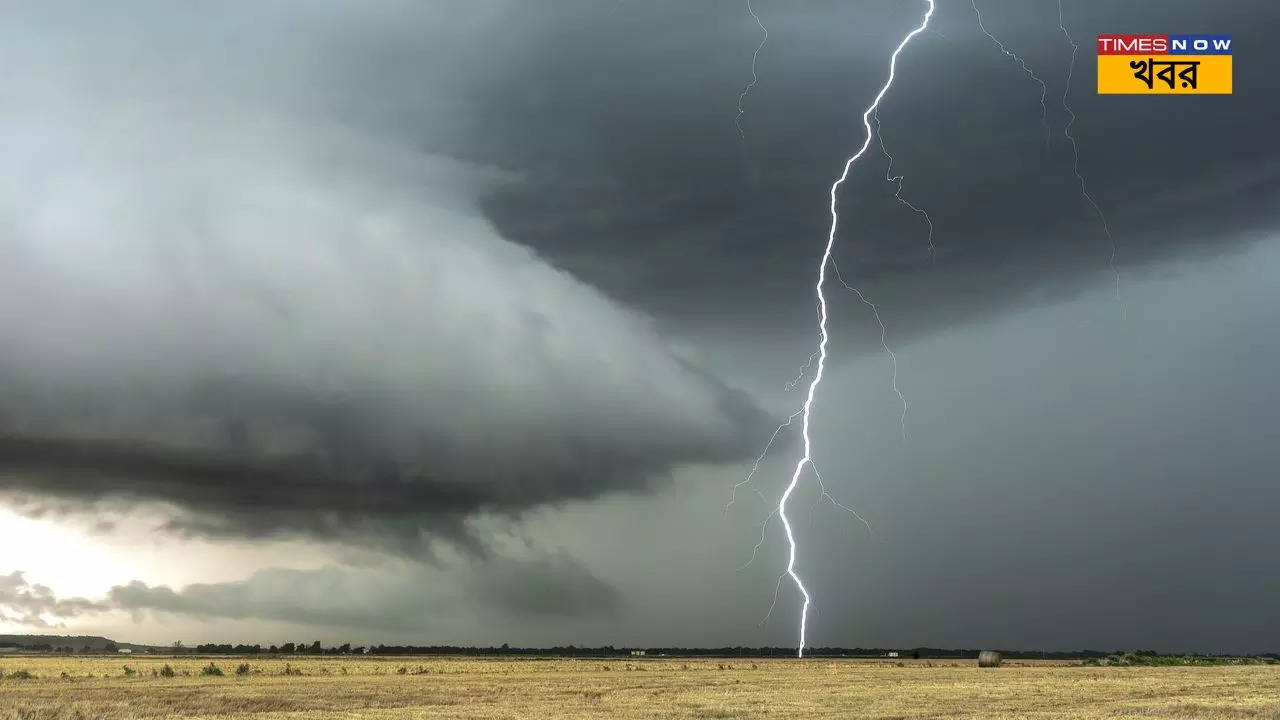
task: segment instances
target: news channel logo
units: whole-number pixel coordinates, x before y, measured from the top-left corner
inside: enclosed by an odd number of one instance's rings
[[[1228,35],[1195,34],[1163,35],[1103,34],[1097,36],[1097,85],[1099,94],[1232,94],[1232,38]]]

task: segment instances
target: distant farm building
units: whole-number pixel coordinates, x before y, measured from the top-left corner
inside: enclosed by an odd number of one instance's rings
[[[116,651],[120,654],[126,654],[124,655],[132,654],[132,649],[126,648],[121,648]]]
[[[899,652],[897,651],[889,651],[886,656],[890,658],[898,658],[899,656]]]
[[[633,656],[645,656],[647,651],[643,650],[631,650],[630,653]]]

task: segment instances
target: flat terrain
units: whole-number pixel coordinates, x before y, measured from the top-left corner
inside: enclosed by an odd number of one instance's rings
[[[360,719],[399,720],[413,718],[938,718],[1280,718],[1280,666],[1174,667],[1078,667],[1047,663],[1026,663],[981,670],[972,662],[880,662],[816,660],[549,660],[328,657],[306,659],[0,656],[0,720],[151,718]],[[200,675],[212,661],[225,676]],[[234,674],[242,662],[250,664],[249,674]],[[159,674],[166,663],[175,671],[171,678]],[[35,675],[31,680],[13,676],[20,669]]]

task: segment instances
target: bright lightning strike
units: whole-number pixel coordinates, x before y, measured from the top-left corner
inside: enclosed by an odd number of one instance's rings
[[[875,535],[870,523],[853,508],[840,502],[827,491],[825,483],[815,464],[810,463],[810,467],[819,484],[820,494],[815,506],[820,505],[825,500],[829,501],[832,505],[847,512],[866,526],[868,534]],[[766,519],[762,525],[760,539],[753,549],[752,557],[747,563],[740,567],[740,570],[746,568],[753,562],[765,540],[765,531],[770,520],[779,513],[776,508]],[[768,611],[759,624],[763,625],[771,616],[773,611],[776,607],[782,580],[788,574],[785,572],[779,576],[775,585],[775,593]]]
[[[828,311],[823,289],[825,284],[827,267],[830,263],[838,225],[838,190],[847,179],[852,166],[866,151],[870,144],[873,130],[869,120],[892,85],[895,77],[897,59],[911,39],[925,30],[934,11],[934,0],[927,0],[928,6],[921,24],[906,35],[894,50],[890,58],[888,78],[862,116],[865,133],[864,142],[855,154],[846,159],[842,173],[830,187],[830,205],[831,225],[818,270],[818,276],[815,288],[818,303],[820,336],[816,369],[809,386],[801,413],[802,419],[803,454],[796,464],[789,483],[782,495],[777,508],[788,542],[788,561],[785,574],[790,576],[803,598],[800,622],[800,631],[797,657],[803,657],[807,626],[807,616],[811,601],[809,593],[795,570],[796,544],[790,522],[786,514],[786,506],[806,466],[813,464],[810,431],[811,407],[824,373],[828,340]]]
[[[1120,274],[1115,265],[1117,250],[1108,222],[1100,207],[1086,188],[1085,180],[1079,169],[1079,150],[1075,139],[1069,132],[1077,117],[1068,104],[1068,97],[1079,47],[1065,27],[1063,20],[1062,3],[1058,0],[1058,22],[1059,28],[1072,48],[1072,54],[1062,98],[1062,105],[1069,117],[1063,128],[1064,135],[1070,142],[1073,152],[1073,170],[1079,183],[1082,195],[1098,216],[1110,246],[1109,268],[1113,271],[1117,301],[1121,301],[1120,288]]]
[[[1050,143],[1050,130],[1047,118],[1047,108],[1046,104],[1047,84],[1033,72],[1022,57],[1011,51],[993,34],[986,29],[982,17],[975,0],[970,0],[976,16],[979,28],[999,49],[1003,54],[1017,62],[1026,74],[1040,86],[1041,90],[1040,102],[1042,110],[1041,117],[1041,123],[1044,130],[1046,146]]]
[[[753,54],[751,63],[752,79],[745,86],[738,98],[738,111],[734,121],[741,138],[745,141],[745,133],[741,124],[741,119],[745,112],[743,105],[746,98],[758,82],[758,78],[756,65],[759,54],[767,42],[768,38],[768,31],[759,17],[752,8],[750,0],[747,0],[747,9],[759,27],[762,33],[762,39]]]

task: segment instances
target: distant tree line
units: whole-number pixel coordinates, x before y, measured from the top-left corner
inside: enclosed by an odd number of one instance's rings
[[[318,640],[311,643],[288,643],[278,646],[215,644],[203,644],[195,647],[194,652],[201,654],[279,654],[334,655],[351,654],[396,655],[570,657],[627,657],[640,650],[647,657],[742,657],[746,658],[791,657],[797,653],[795,647],[763,646],[729,646],[710,648],[666,647],[617,647],[610,645],[595,647],[581,647],[573,645],[547,647],[475,646],[431,645],[380,645],[354,647],[347,643],[334,647],[323,647]],[[919,647],[914,648],[806,647],[805,657],[852,658],[885,657],[895,651],[899,659],[915,658],[952,659],[976,658],[981,649]],[[1152,650],[1126,651],[1083,650],[1071,651],[998,650],[1004,657],[1010,659],[1071,660],[1095,658],[1102,659],[1118,655],[1163,656]],[[1172,653],[1167,656],[1188,657],[1221,657],[1209,654]],[[1255,656],[1280,660],[1280,653],[1268,653]]]
[[[113,643],[109,643],[102,647],[95,647],[86,644],[78,648],[71,645],[55,645],[48,643],[33,643],[31,644],[17,644],[13,645],[16,649],[29,652],[45,652],[69,654],[76,653],[80,654],[103,653],[118,653],[119,647]]]
[[[244,644],[201,644],[194,647],[182,649],[182,651],[206,654],[306,654],[320,655],[361,654],[366,653],[366,648],[362,646],[353,648],[348,642],[336,647],[322,647],[319,640],[311,643],[285,643],[281,646],[271,645],[265,648],[259,644],[248,645]]]
[[[146,652],[171,654],[274,655],[342,655],[357,654],[390,655],[494,656],[605,658],[626,657],[641,651],[646,657],[741,657],[745,658],[792,657],[796,652],[795,647],[761,646],[729,646],[710,648],[666,647],[581,647],[574,645],[547,647],[512,647],[506,643],[500,646],[396,645],[352,646],[349,642],[326,648],[318,641],[289,643],[278,645],[211,643],[189,646],[177,641],[167,648],[151,647]],[[806,649],[806,657],[849,658],[887,657],[893,651],[898,659],[960,659],[977,657],[979,649],[921,647],[911,648],[811,647]],[[997,650],[1007,659],[1080,660],[1126,657],[1211,659],[1224,656],[1209,654],[1179,653],[1161,654],[1151,650],[1125,651],[1121,650],[1101,651],[1084,649],[1071,651]],[[87,645],[79,647],[41,643],[14,645],[21,651],[71,654],[118,653],[118,646],[110,641],[99,647]],[[1252,656],[1280,661],[1280,653],[1266,653]]]

